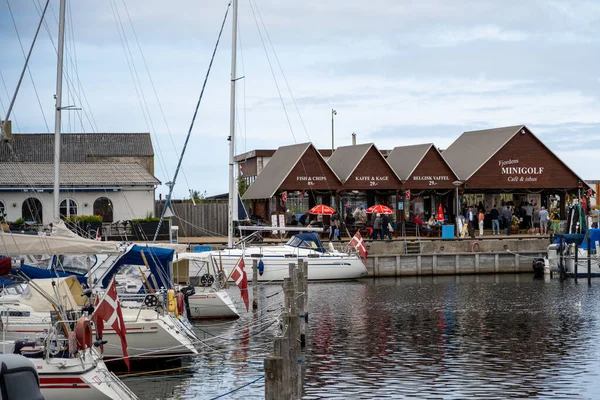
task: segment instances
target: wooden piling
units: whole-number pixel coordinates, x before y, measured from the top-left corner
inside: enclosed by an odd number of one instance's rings
[[[588,281],[588,285],[591,285],[591,255],[592,251],[591,246],[591,236],[588,231],[587,240],[587,269],[588,269],[587,273]]]
[[[304,285],[304,274],[301,269],[297,269],[296,272],[297,277],[296,296],[296,302],[298,310],[298,322],[299,326],[300,346],[302,348],[304,348],[306,344],[305,323],[304,316],[305,305],[304,304],[304,295],[303,291]]]
[[[254,259],[253,262],[252,268],[253,272],[253,281],[252,279],[253,287],[253,295],[252,308],[254,311],[258,310],[258,260]]]
[[[309,315],[308,308],[308,261],[304,260],[303,259],[302,264],[304,276],[303,288],[304,298],[304,314],[305,324],[309,323],[308,322],[308,313]]]
[[[287,393],[287,397],[285,391],[287,385],[284,384],[284,361],[282,357],[269,357],[264,360],[265,380],[265,400],[277,400],[284,398],[291,398],[289,393]]]
[[[575,249],[574,268],[574,278],[576,284],[578,281],[577,275],[578,273],[578,246],[575,242]]]

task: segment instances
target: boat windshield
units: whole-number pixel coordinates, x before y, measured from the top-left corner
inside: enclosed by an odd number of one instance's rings
[[[288,240],[287,245],[292,247],[309,249],[314,250],[320,252],[325,252],[325,250],[317,235],[312,233],[310,234],[299,234],[294,236]]]

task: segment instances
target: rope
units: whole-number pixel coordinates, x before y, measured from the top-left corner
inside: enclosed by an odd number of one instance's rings
[[[179,159],[173,178],[171,185],[169,187],[169,192],[166,198],[166,201],[162,211],[161,216],[153,240],[154,243],[156,240],[168,206],[170,208],[172,194],[176,181],[189,140],[197,115],[198,111],[212,67],[213,63],[227,17],[231,3],[231,1],[228,5],[212,55],[202,88],[196,106],[184,144]],[[235,79],[235,77],[231,77],[231,79]]]
[[[228,392],[212,398],[210,399],[213,400],[218,399],[233,393],[242,389],[252,384],[257,382],[265,377],[266,376],[262,375],[261,376],[252,381],[247,383]]]

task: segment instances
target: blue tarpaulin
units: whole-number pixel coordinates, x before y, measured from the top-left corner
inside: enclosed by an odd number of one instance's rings
[[[556,244],[560,243],[562,236],[562,241],[567,244],[574,243],[578,245],[580,245],[584,239],[585,235],[581,234],[564,234],[562,235],[554,235],[554,237],[553,242]]]
[[[61,277],[75,276],[81,284],[87,283],[87,276],[82,275],[74,273],[68,273],[60,271],[56,271],[52,269],[44,269],[32,266],[26,264],[22,264],[20,268],[21,272],[31,279],[41,279]]]
[[[154,276],[159,287],[171,288],[171,276],[170,263],[173,259],[174,254],[174,250],[154,247],[146,247],[135,245],[118,260],[108,271],[102,281],[102,287],[106,288],[112,278],[120,269],[124,265],[145,265],[141,255],[143,251],[152,275]],[[150,284],[155,290],[153,280],[149,279]]]
[[[588,229],[586,233],[585,238],[582,243],[581,242],[580,248],[588,250],[587,249],[587,238],[590,237],[590,238],[592,249],[595,248],[595,243],[596,241],[600,241],[600,229]]]

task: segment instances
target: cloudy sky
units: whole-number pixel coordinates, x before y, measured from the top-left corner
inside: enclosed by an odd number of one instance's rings
[[[365,0],[241,0],[239,26],[238,81],[237,153],[312,140],[320,149],[331,147],[331,110],[336,108],[335,127],[336,146],[350,144],[352,131],[357,133],[359,142],[374,142],[381,150],[401,145],[431,142],[444,149],[466,130],[525,124],[584,179],[600,179],[592,164],[600,147],[600,64],[600,2],[535,0],[523,1]],[[171,181],[229,0],[194,1],[190,0],[69,0],[66,51],[66,103],[83,109],[64,113],[63,132],[151,132],[156,154],[156,176],[163,182]],[[231,22],[229,17],[216,56],[176,188],[176,197],[185,197],[190,189],[216,194],[227,191]],[[55,89],[58,0],[51,0],[46,28],[42,29],[31,60],[31,78],[26,76],[12,117],[14,132],[53,132],[53,96]],[[17,34],[27,52],[39,18],[42,0],[9,0],[0,3],[0,74],[0,113],[4,117],[24,60]],[[157,192],[167,192],[163,184]]]

